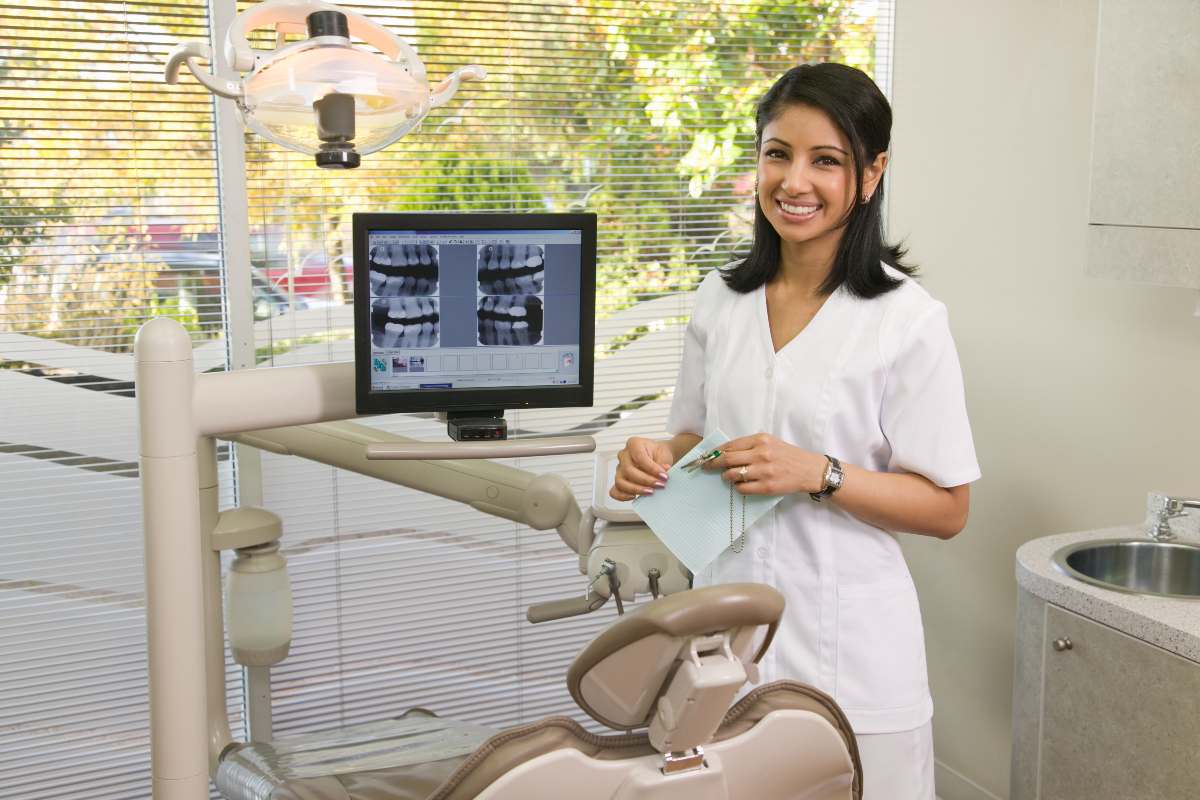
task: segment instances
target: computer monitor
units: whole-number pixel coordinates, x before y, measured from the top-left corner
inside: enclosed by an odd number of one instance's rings
[[[358,413],[418,412],[422,411],[487,412],[511,409],[592,405],[596,240],[595,214],[539,213],[499,214],[467,213],[360,213],[353,215],[356,381],[356,404]]]

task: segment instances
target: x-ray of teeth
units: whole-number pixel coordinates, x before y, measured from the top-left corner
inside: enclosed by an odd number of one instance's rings
[[[527,295],[483,296],[478,305],[479,343],[486,345],[534,345],[541,343],[543,327],[543,304],[539,297]]]
[[[481,245],[477,250],[477,268],[480,293],[490,295],[539,295],[544,291],[544,246],[523,244],[511,245]]]
[[[371,246],[369,253],[369,273],[371,294],[375,297],[401,297],[428,296],[438,293],[439,246],[424,244],[387,244]]]
[[[372,305],[371,312],[372,338],[375,346],[383,348],[435,347],[439,341],[440,319],[437,299],[422,297],[395,297],[375,300]]]

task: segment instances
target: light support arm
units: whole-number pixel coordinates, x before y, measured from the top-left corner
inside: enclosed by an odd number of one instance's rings
[[[199,470],[196,427],[192,412],[194,379],[191,340],[180,323],[161,316],[141,327],[135,340],[136,383],[139,426],[139,471],[142,491],[146,584],[145,593],[149,687],[152,790],[155,800],[207,800],[208,792],[205,626]]]
[[[211,535],[217,526],[219,518],[219,488],[216,441],[210,437],[203,437],[197,441],[201,535],[201,541],[196,543],[200,548],[202,565],[205,648],[205,668],[209,775],[214,774],[222,753],[234,740],[231,733],[226,705],[225,656],[221,563],[220,551],[211,546]]]

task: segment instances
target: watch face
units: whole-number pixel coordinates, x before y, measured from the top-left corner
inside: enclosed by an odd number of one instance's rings
[[[826,455],[827,462],[823,476],[823,488],[816,492],[811,492],[810,497],[815,501],[820,502],[825,498],[829,496],[841,486],[844,477],[844,473],[839,462],[830,456]]]
[[[843,482],[844,473],[840,465],[841,464],[831,458],[827,465],[825,477],[827,489],[831,492],[839,488]]]

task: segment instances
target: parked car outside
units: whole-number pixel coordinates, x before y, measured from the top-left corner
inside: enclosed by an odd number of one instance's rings
[[[313,251],[302,257],[298,263],[291,266],[266,265],[262,270],[277,290],[285,296],[292,296],[304,299],[311,308],[348,302],[352,294],[353,274],[352,257],[348,254],[335,256],[334,263],[341,280],[341,297],[333,285],[329,263],[323,251]]]
[[[160,299],[174,297],[181,307],[191,307],[196,310],[201,326],[207,328],[219,326],[221,319],[221,253],[209,245],[197,249],[153,250],[143,253],[147,263],[161,263],[168,268],[159,272],[155,282]],[[296,296],[291,299],[274,284],[261,268],[252,264],[250,271],[251,279],[253,317],[257,322],[293,309],[301,310],[309,306],[304,297]],[[210,245],[207,241],[197,244]]]

